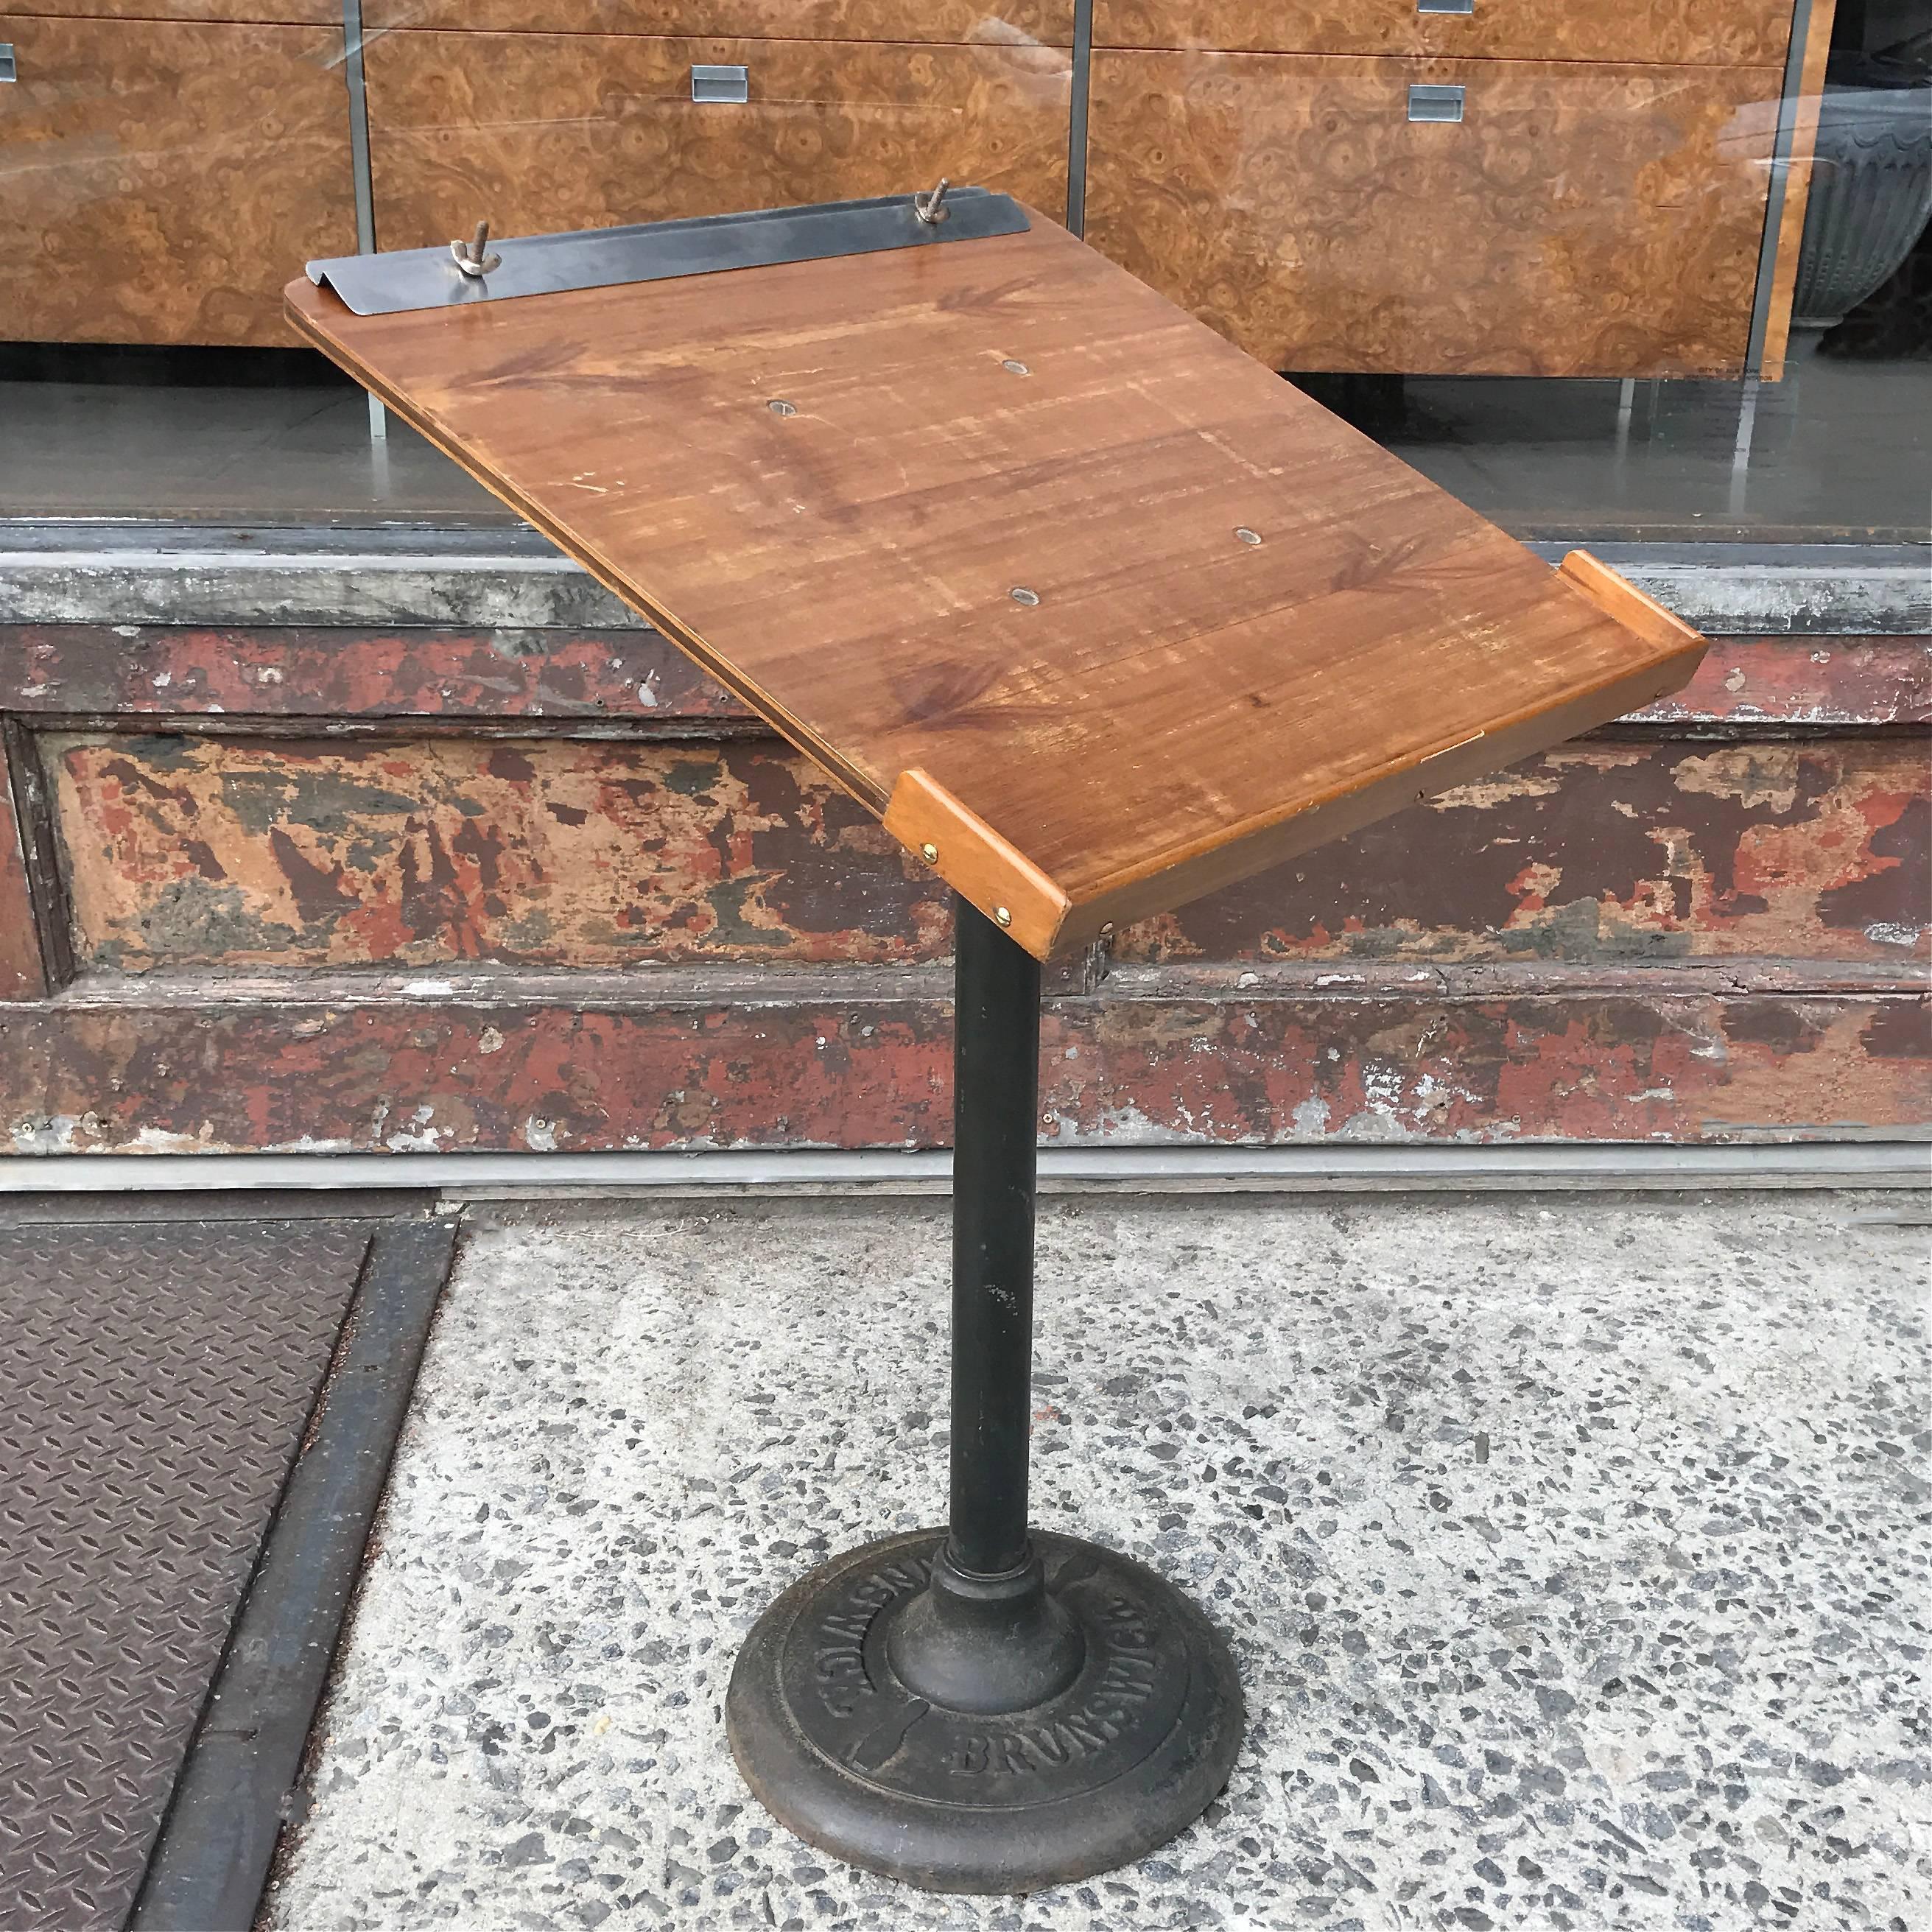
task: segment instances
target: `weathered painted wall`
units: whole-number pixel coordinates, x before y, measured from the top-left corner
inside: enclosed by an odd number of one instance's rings
[[[446,738],[363,743],[92,734],[43,741],[68,859],[79,954],[88,964],[142,971],[157,966],[422,964],[476,960],[592,968],[694,957],[868,963],[939,957],[950,946],[948,896],[866,811],[777,741],[668,745]]]
[[[338,728],[380,718],[542,718],[587,724],[620,718],[667,730],[687,723],[709,731],[748,714],[659,635],[647,629],[354,628],[345,616],[332,628],[292,621],[242,628],[188,624],[0,623],[0,710],[40,716],[264,716],[325,719]],[[1932,640],[1921,635],[1821,636],[1717,636],[1691,684],[1629,722],[1697,728],[1882,728],[1932,723]],[[13,581],[0,560],[0,590],[10,608],[33,602],[33,586]],[[206,573],[196,573],[190,592],[199,598]]]
[[[413,738],[369,742],[96,733],[49,734],[41,743],[67,857],[78,958],[98,967],[427,964],[470,960],[591,968],[704,957],[869,963],[942,956],[948,946],[946,897],[862,809],[783,746]],[[1121,962],[1195,958],[1624,959],[1762,956],[1900,961],[1932,956],[1932,750],[1912,741],[1838,739],[1744,745],[1595,744],[1567,749],[1430,804],[1120,936],[1114,954]]]
[[[1123,934],[1115,957],[1147,962],[1184,958],[1661,959],[1757,956],[1905,962],[1932,956],[1932,749],[1921,741],[1837,739],[1724,745],[1675,742],[1579,745],[1451,794],[1267,876],[1202,900]]]
[[[18,1151],[422,1150],[932,1146],[950,1139],[950,1017],[944,968],[765,969],[733,982],[712,968],[620,975],[456,974],[364,981],[238,975],[218,1000],[170,985],[110,985],[65,1001],[0,1008],[0,1090],[8,1100],[0,1148]],[[1519,968],[1382,969],[1323,985],[1304,968],[1239,974],[1227,967],[1168,980],[1136,972],[1048,1003],[1042,1022],[1042,1136],[1067,1142],[1644,1139],[1724,1141],[1900,1134],[1927,1118],[1924,1012],[1912,995],[1871,976],[1764,968],[1745,991],[1701,968],[1643,968],[1593,984]]]
[[[941,1144],[950,1132],[946,904],[871,820],[647,631],[250,628],[0,625],[0,718],[41,841],[34,868],[0,836],[0,1148],[22,1151],[350,1148],[392,1150]],[[1056,970],[1046,1020],[1042,1134],[1076,1141],[1738,1139],[1916,1133],[1932,1120],[1932,1038],[1926,1018],[1932,638],[1720,638],[1696,684],[1666,706],[1156,922]],[[37,954],[6,928],[24,901],[40,929]],[[69,938],[47,988],[35,962]]]

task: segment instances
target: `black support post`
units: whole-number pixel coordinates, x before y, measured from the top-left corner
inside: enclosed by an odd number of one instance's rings
[[[994,1576],[1027,1562],[1040,980],[1040,964],[963,899],[957,902],[950,1540],[948,1555],[962,1572]]]
[[[890,1537],[837,1556],[793,1584],[759,1619],[740,1652],[726,1700],[726,1722],[735,1758],[755,1796],[799,1836],[856,1864],[932,1889],[970,1893],[1024,1892],[1113,1868],[1149,1852],[1192,1822],[1225,1784],[1243,1732],[1239,1682],[1223,1641],[1190,1600],[1141,1563],[1071,1536],[1030,1529],[1028,1519],[1041,969],[995,922],[961,900],[956,926],[950,1526]]]

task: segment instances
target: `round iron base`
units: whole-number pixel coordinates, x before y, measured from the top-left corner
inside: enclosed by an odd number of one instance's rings
[[[1148,1853],[1191,1824],[1225,1786],[1240,1742],[1244,1718],[1238,1676],[1224,1641],[1192,1603],[1145,1566],[1082,1540],[1035,1532],[1048,1593],[1078,1632],[1078,1669],[1037,1703],[1006,1712],[944,1706],[910,1689],[895,1668],[893,1630],[908,1607],[925,1598],[946,1532],[927,1529],[844,1552],[799,1581],[772,1606],[750,1633],[735,1666],[725,1706],[730,1743],[746,1782],[778,1820],[804,1840],[856,1865],[937,1892],[1019,1894],[1110,1870]]]

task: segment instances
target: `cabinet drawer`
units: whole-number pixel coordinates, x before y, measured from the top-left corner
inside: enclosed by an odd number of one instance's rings
[[[1094,0],[1095,44],[1153,50],[1178,49],[1635,62],[1774,64],[1784,61],[1792,20],[1792,0],[1470,0],[1466,13],[1422,11],[1418,0]]]
[[[364,0],[366,28],[614,33],[652,37],[822,39],[851,42],[952,43],[1014,46],[1072,44],[1075,0]]]
[[[0,16],[0,40],[15,45],[17,80],[0,88],[0,148],[8,174],[0,211],[0,337],[10,340],[193,344],[287,344],[292,340],[280,320],[280,288],[305,258],[353,250],[355,228],[340,28]]]
[[[365,50],[378,238],[384,249],[446,242],[485,218],[506,236],[913,191],[941,177],[1006,190],[1055,215],[1066,201],[1071,61],[1056,49],[921,47],[802,41],[659,40],[611,36],[408,33],[374,40]],[[742,68],[742,100],[693,100],[693,68]]]
[[[1750,109],[1778,96],[1777,70],[1112,52],[1094,56],[1087,236],[1096,246],[1274,367],[1306,370],[1620,376],[1734,373],[1744,362],[1764,222],[1772,116]],[[1462,90],[1460,122],[1410,118],[1413,86]]]

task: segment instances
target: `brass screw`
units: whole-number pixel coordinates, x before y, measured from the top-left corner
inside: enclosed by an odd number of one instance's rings
[[[1010,927],[1012,922],[1012,914],[1009,908],[1004,906],[996,908],[994,916],[996,922],[1002,928]]]
[[[935,844],[928,842],[922,844],[920,850],[922,858],[928,863],[936,863],[939,855],[938,848]]]

